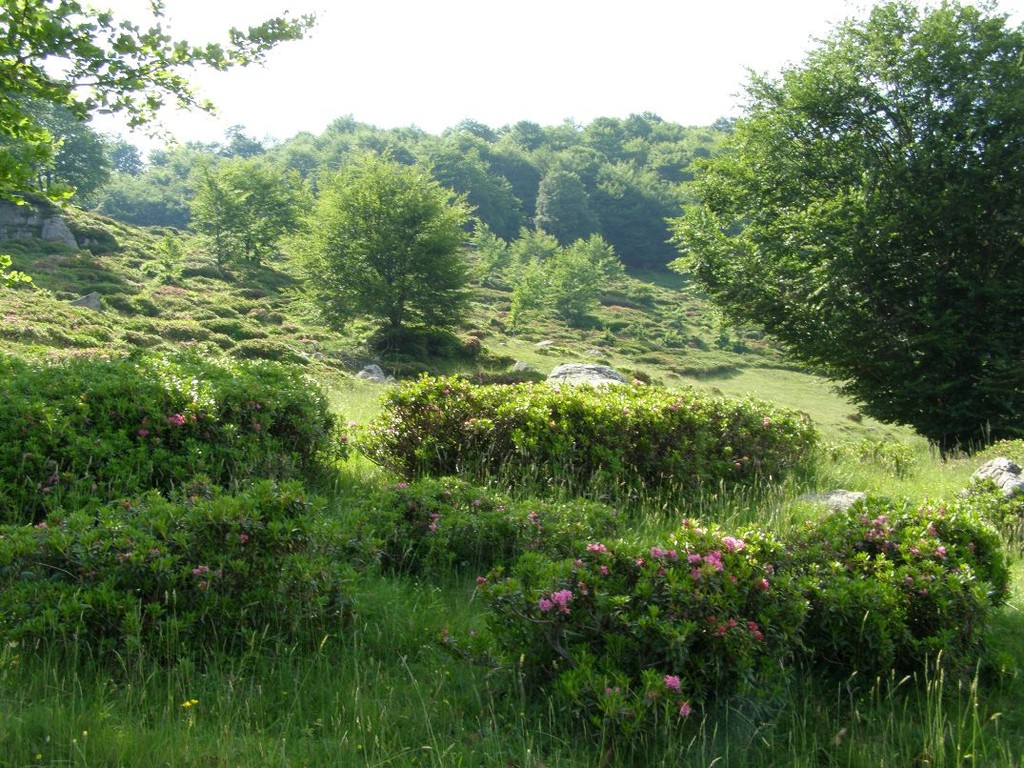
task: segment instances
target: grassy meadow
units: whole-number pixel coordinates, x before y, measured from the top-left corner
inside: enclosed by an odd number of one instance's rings
[[[1024,766],[1024,569],[1017,544],[1006,542],[1012,576],[1009,601],[996,610],[973,669],[949,668],[939,654],[910,674],[834,680],[801,673],[792,684],[754,697],[723,700],[683,722],[664,721],[630,739],[528,693],[516,664],[497,664],[476,649],[491,630],[475,571],[457,564],[441,574],[367,569],[352,586],[351,604],[343,617],[312,622],[290,641],[256,631],[228,650],[214,637],[199,650],[161,662],[142,649],[99,660],[71,645],[11,643],[0,649],[0,766],[492,766],[507,768],[626,766],[945,766]],[[635,275],[606,292],[589,328],[573,329],[542,317],[518,337],[504,333],[509,293],[482,287],[475,291],[473,316],[462,333],[482,339],[483,353],[452,358],[431,353],[378,359],[365,346],[368,330],[354,326],[346,336],[330,330],[307,304],[287,263],[227,271],[176,233],[138,230],[79,213],[85,226],[107,233],[96,253],[28,243],[11,248],[15,268],[33,275],[35,289],[0,289],[0,350],[33,361],[189,347],[243,359],[273,359],[299,366],[324,389],[332,412],[354,432],[378,414],[384,386],[356,380],[352,373],[375,361],[402,379],[429,373],[496,374],[523,360],[543,374],[563,361],[604,362],[651,385],[674,389],[691,386],[728,396],[752,395],[810,414],[822,439],[812,465],[785,478],[688,490],[665,488],[614,500],[628,521],[626,540],[667,536],[686,517],[739,532],[755,527],[781,534],[825,513],[799,496],[839,488],[919,501],[956,496],[986,455],[940,458],[925,441],[903,427],[879,424],[836,395],[826,381],[793,367],[757,332],[730,327],[677,276]],[[378,489],[399,481],[354,451],[309,490],[324,499],[323,519],[342,519]],[[94,290],[103,296],[104,312],[69,307],[69,300]],[[507,486],[499,490],[515,498],[526,489]],[[556,481],[546,490],[556,498],[561,491]]]

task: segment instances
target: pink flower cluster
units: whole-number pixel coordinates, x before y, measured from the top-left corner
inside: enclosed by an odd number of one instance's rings
[[[664,685],[666,689],[674,693],[680,692],[681,688],[681,681],[679,677],[675,675],[665,675],[663,679]],[[677,715],[681,718],[687,718],[692,712],[692,705],[686,700],[680,702]]]
[[[167,422],[173,426],[182,426],[186,423],[186,419],[183,415],[179,413],[175,413],[167,417]]]
[[[548,597],[539,598],[538,606],[541,611],[545,613],[557,608],[560,613],[569,614],[569,604],[573,598],[573,594],[571,590],[565,589],[554,592]]]
[[[596,543],[591,543],[587,545],[587,552],[607,553],[607,547],[603,544],[598,542]]]
[[[694,566],[690,572],[691,577],[696,580],[702,578],[702,569],[704,565],[708,565],[715,571],[724,571],[724,565],[720,551],[714,550],[706,555],[694,554],[689,555],[687,559],[688,563]]]
[[[735,538],[731,536],[724,536],[722,541],[726,548],[730,553],[742,550],[745,548],[745,543],[743,540]]]
[[[713,627],[712,636],[717,637],[723,637],[730,630],[740,626],[740,622],[733,618],[731,618],[724,622],[719,622],[716,617],[713,615],[708,617],[709,624]],[[754,621],[746,621],[746,627],[755,641],[760,642],[764,639],[763,633],[761,632],[758,624]]]
[[[656,546],[651,548],[650,552],[652,559],[661,559],[678,560],[678,555],[676,550],[666,550]]]

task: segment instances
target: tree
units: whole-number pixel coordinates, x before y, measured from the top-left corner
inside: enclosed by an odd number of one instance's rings
[[[41,100],[29,101],[25,100],[20,105],[23,112],[44,129],[56,142],[48,156],[28,159],[22,170],[29,172],[29,163],[34,161],[36,165],[34,172],[36,188],[52,197],[60,197],[71,191],[86,197],[109,180],[111,171],[110,147],[105,139],[65,107]],[[0,135],[0,154],[6,149],[14,154],[18,151],[18,143]]]
[[[467,234],[462,230],[472,212],[464,198],[440,186],[423,168],[402,165],[388,158],[366,154],[324,181],[320,197],[309,220],[307,235],[297,244],[310,290],[324,311],[328,322],[338,326],[359,315],[377,319],[382,345],[400,344],[409,330],[450,328],[461,320],[468,305],[469,266],[461,250]]]
[[[591,209],[589,195],[583,183],[576,174],[557,168],[548,172],[541,180],[537,195],[535,225],[539,229],[555,237],[561,245],[565,245],[598,231],[599,221]]]
[[[43,101],[67,109],[81,121],[94,112],[123,112],[133,127],[151,122],[169,100],[185,108],[212,108],[200,99],[182,71],[203,64],[219,70],[261,61],[268,50],[281,41],[299,39],[313,23],[313,16],[273,18],[244,32],[232,28],[228,43],[197,46],[169,37],[161,22],[164,10],[163,0],[151,0],[153,24],[144,30],[128,21],[115,19],[110,12],[94,10],[75,0],[5,0],[0,6],[0,126],[0,196],[13,197],[33,189],[33,169],[46,163],[55,148],[54,136],[25,109],[25,102]]]
[[[431,168],[433,177],[444,186],[466,195],[467,201],[474,209],[475,217],[483,222],[502,238],[513,238],[523,224],[519,201],[515,198],[509,182],[491,170],[476,146],[466,149],[459,147],[453,139],[426,145],[423,159]]]
[[[1004,18],[950,2],[926,12],[899,1],[875,8],[866,21],[846,21],[799,66],[784,71],[779,79],[751,76],[746,116],[734,124],[728,152],[706,162],[697,184],[702,202],[674,224],[676,241],[683,255],[675,268],[688,271],[731,316],[760,324],[795,355],[830,376],[870,414],[885,421],[907,423],[943,447],[1024,433],[1024,170],[1024,32],[1008,27]]]
[[[552,300],[556,310],[570,325],[580,325],[589,311],[597,307],[599,294],[608,284],[624,276],[623,266],[613,248],[599,235],[593,235],[585,240],[581,239],[561,251],[548,262]]]
[[[305,186],[295,170],[282,171],[256,158],[231,158],[211,167],[202,167],[197,171],[196,194],[190,203],[193,227],[211,239],[219,263],[242,259],[256,263],[273,254],[283,236],[298,226],[308,198]]]
[[[571,325],[580,325],[592,309],[596,308],[598,297],[603,287],[625,275],[623,267],[613,248],[598,235],[578,240],[566,248],[558,247],[554,239],[542,233],[533,233],[528,238],[524,232],[524,238],[511,245],[509,249],[533,254],[522,260],[514,282],[508,324],[511,330],[517,330],[527,318],[528,314],[545,313],[552,309]]]

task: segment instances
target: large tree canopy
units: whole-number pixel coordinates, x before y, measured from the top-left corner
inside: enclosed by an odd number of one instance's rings
[[[1004,18],[952,3],[924,11],[902,2],[875,7],[866,21],[846,21],[800,65],[784,71],[779,79],[751,76],[746,117],[736,123],[727,153],[706,162],[697,182],[701,202],[675,223],[675,239],[683,255],[674,267],[691,273],[733,317],[759,323],[799,357],[834,378],[868,413],[886,421],[905,423],[944,446],[1024,433],[1024,95],[1024,32],[1008,27]]]
[[[170,38],[161,23],[164,12],[163,0],[151,0],[152,24],[147,30],[125,20],[116,20],[111,12],[96,11],[75,0],[5,0],[0,5],[0,195],[12,196],[32,188],[34,169],[44,165],[53,150],[55,137],[24,108],[26,103],[45,102],[67,109],[81,120],[96,112],[121,112],[133,126],[150,122],[168,100],[187,108],[210,108],[208,103],[199,98],[183,71],[201,64],[220,70],[261,61],[270,48],[282,41],[300,38],[313,22],[312,16],[273,18],[244,32],[232,28],[227,44],[194,45]]]
[[[440,186],[425,170],[367,153],[322,183],[320,196],[310,218],[308,234],[297,245],[313,294],[323,308],[328,321],[339,325],[357,316],[367,316],[380,321],[383,343],[400,343],[408,328],[428,329],[447,328],[460,321],[467,306],[468,264],[461,248],[467,238],[463,228],[472,212],[464,198]]]

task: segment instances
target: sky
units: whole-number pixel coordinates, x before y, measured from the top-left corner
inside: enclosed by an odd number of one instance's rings
[[[195,42],[221,41],[232,26],[243,28],[287,11],[294,15],[315,12],[319,22],[305,40],[283,44],[271,52],[264,66],[216,72],[197,70],[189,75],[203,96],[217,104],[218,116],[164,112],[162,125],[178,141],[220,141],[229,127],[242,124],[247,135],[276,142],[304,131],[319,134],[336,118],[348,116],[379,128],[414,126],[435,135],[467,118],[496,128],[523,120],[551,126],[570,120],[583,125],[598,117],[627,117],[630,113],[652,112],[669,121],[685,125],[708,125],[720,117],[742,114],[740,92],[749,72],[776,73],[789,64],[800,64],[806,53],[844,17],[865,17],[870,4],[853,0],[541,0],[245,0],[166,0],[165,20],[173,36]],[[87,0],[90,4],[139,21],[148,21],[146,0]],[[120,134],[147,149],[155,144],[143,135],[127,133],[115,119],[95,120],[97,130]],[[1016,24],[1024,23],[1024,0],[1002,0],[997,7]]]

